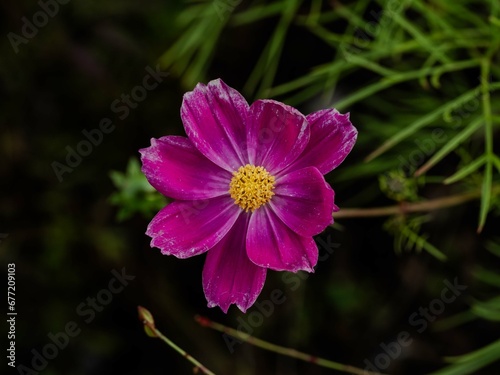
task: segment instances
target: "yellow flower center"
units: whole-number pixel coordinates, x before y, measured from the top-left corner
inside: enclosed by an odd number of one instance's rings
[[[235,203],[247,212],[251,210],[252,212],[264,204],[270,201],[274,194],[272,190],[274,189],[275,178],[264,168],[260,166],[248,165],[240,167],[237,171],[233,172],[233,176],[231,180],[229,192]]]

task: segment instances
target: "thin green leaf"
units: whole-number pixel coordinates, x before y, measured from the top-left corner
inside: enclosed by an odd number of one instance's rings
[[[264,5],[254,6],[243,12],[238,13],[232,16],[232,18],[230,22],[231,26],[240,26],[262,20],[282,13],[284,5],[283,2],[275,2],[268,4]]]
[[[447,367],[432,373],[431,375],[465,375],[472,374],[476,371],[498,360],[500,351],[500,340],[498,340],[484,347],[473,352],[457,357],[448,357],[447,360],[454,363]]]
[[[478,92],[478,87],[463,94],[457,98],[446,103],[430,113],[426,114],[407,126],[402,130],[394,135],[366,157],[365,161],[370,161],[382,154],[400,142],[413,134],[421,128],[426,126],[441,117],[440,116],[451,108],[458,106],[476,96]]]
[[[403,226],[401,229],[402,234],[407,237],[407,242],[411,247],[414,243],[418,251],[423,249],[440,261],[447,261],[447,256],[434,246],[416,233],[406,226]]]
[[[253,94],[257,90],[256,97],[262,97],[264,92],[272,85],[280,59],[282,49],[284,45],[283,40],[285,40],[286,34],[296,12],[302,0],[285,0],[283,5],[285,10],[272,36],[266,46],[248,80],[243,90]],[[256,89],[260,81],[260,86],[258,90]]]
[[[444,318],[437,321],[431,326],[433,330],[438,332],[445,331],[457,327],[474,320],[478,318],[472,311],[467,310],[449,317]]]
[[[486,155],[482,155],[482,156],[458,170],[458,171],[451,176],[444,180],[444,184],[450,184],[459,181],[474,172],[485,163],[486,159]]]
[[[419,30],[415,24],[410,22],[400,15],[394,12],[393,17],[394,21],[396,22],[419,42],[421,45],[441,62],[444,63],[450,63],[452,62],[448,56],[447,56],[439,49],[434,41]]]
[[[491,158],[494,165],[500,173],[500,158],[498,156],[494,155]]]
[[[364,29],[366,26],[366,21],[359,16],[363,12],[358,13],[353,11],[347,6],[339,4],[336,9],[337,14],[341,16],[347,20],[350,24],[356,26],[356,28],[360,29]]]
[[[479,61],[475,59],[451,63],[444,66],[426,68],[415,71],[400,73],[384,79],[374,84],[367,86],[337,103],[336,106],[338,109],[342,109],[382,90],[402,82],[417,79],[423,76],[435,74],[438,72],[442,73],[466,69],[479,65]]]
[[[489,252],[498,257],[500,257],[500,239],[496,237],[496,241],[491,240],[486,242],[485,247]]]
[[[475,278],[476,278],[480,281],[489,285],[500,288],[500,274],[498,274],[498,272],[491,271],[482,267],[478,266],[473,270],[473,274]]]
[[[414,133],[419,129],[429,124],[443,114],[452,109],[457,107],[470,100],[475,96],[476,96],[480,88],[478,87],[463,94],[457,98],[446,103],[432,112],[418,119],[406,127],[405,129],[394,135],[366,157],[365,162],[371,161]],[[489,91],[491,92],[500,89],[500,82],[489,85]]]
[[[483,109],[483,113],[485,121],[485,152],[487,156],[485,171],[483,179],[481,202],[479,217],[478,233],[480,233],[484,227],[491,203],[491,199],[493,159],[494,154],[493,149],[493,123],[491,106],[489,77],[491,61],[486,57],[482,60],[481,67],[481,86]],[[492,45],[486,55],[491,55],[494,50]]]
[[[480,116],[473,121],[464,129],[454,137],[442,147],[421,167],[413,174],[417,177],[421,175],[427,171],[440,161],[447,155],[460,145],[463,142],[471,137],[482,125],[483,120]]]
[[[492,167],[491,160],[487,160],[482,186],[482,190],[480,210],[479,219],[479,224],[477,230],[479,234],[482,230],[486,221],[487,216],[489,211],[491,202],[492,180]]]

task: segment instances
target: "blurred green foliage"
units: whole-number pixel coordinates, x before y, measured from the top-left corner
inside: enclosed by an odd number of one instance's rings
[[[114,170],[110,172],[110,177],[117,189],[117,191],[110,196],[110,202],[114,205],[120,206],[117,215],[117,220],[122,221],[131,217],[137,213],[141,214],[149,218],[167,204],[167,199],[159,194],[155,194],[155,189],[149,184],[141,170],[139,161],[132,157],[129,161],[125,174]]]

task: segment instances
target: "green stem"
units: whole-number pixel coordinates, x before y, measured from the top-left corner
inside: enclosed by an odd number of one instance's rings
[[[492,176],[494,151],[493,153],[493,121],[491,107],[489,78],[491,63],[491,56],[495,48],[491,48],[486,56],[481,60],[481,87],[483,107],[483,112],[485,123],[485,146],[486,162],[482,190],[482,196],[479,217],[479,223],[477,231],[479,234],[484,227],[491,202]]]
[[[199,316],[195,316],[195,320],[202,326],[207,327],[234,337],[240,340],[269,351],[291,357],[323,367],[340,371],[351,374],[360,375],[385,375],[380,373],[375,373],[352,366],[343,364],[318,357],[289,348],[284,347],[262,340],[240,331],[212,321],[205,317]]]
[[[144,307],[138,306],[139,318],[144,325],[147,336],[159,338],[194,365],[195,367],[195,373],[198,369],[201,373],[209,375],[216,375],[202,364],[182,349],[161,333],[155,326],[153,318],[151,313],[146,309]]]

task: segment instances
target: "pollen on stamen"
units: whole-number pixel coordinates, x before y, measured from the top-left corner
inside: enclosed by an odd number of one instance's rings
[[[254,211],[264,204],[269,202],[274,194],[273,189],[274,189],[275,179],[264,167],[247,164],[247,165],[240,167],[237,171],[233,172],[233,178],[231,179],[229,191],[230,195],[234,200],[236,204],[246,211]]]

